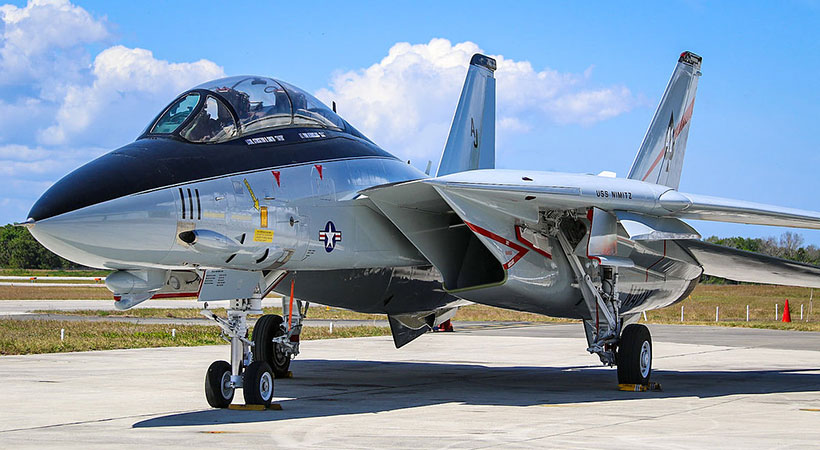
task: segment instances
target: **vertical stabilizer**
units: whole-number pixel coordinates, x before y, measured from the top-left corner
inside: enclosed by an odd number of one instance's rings
[[[702,59],[699,55],[689,52],[683,52],[680,57],[676,67],[650,125],[627,178],[646,181],[671,187],[677,189],[679,185],[690,124]]]
[[[496,60],[480,54],[475,54],[472,58],[450,131],[438,169],[437,176],[477,169],[490,169],[495,167],[495,85],[494,72],[496,68]]]

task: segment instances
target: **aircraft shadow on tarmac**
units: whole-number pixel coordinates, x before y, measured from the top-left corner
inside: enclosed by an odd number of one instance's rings
[[[617,390],[615,370],[602,367],[490,367],[468,364],[453,364],[335,360],[302,360],[294,364],[295,378],[275,381],[276,397],[286,397],[291,399],[276,402],[282,405],[282,411],[243,411],[210,409],[162,416],[134,423],[133,428],[186,426],[264,422],[292,419],[381,412],[448,403],[512,406],[559,405],[641,399],[691,397],[706,398],[742,394],[790,393],[820,390],[820,374],[804,373],[818,368],[734,372],[722,371],[653,371],[653,380],[662,383],[663,392],[626,392]],[[241,392],[237,391],[234,403],[241,402]]]

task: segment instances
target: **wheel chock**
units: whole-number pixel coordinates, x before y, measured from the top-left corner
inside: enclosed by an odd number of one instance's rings
[[[623,391],[639,392],[652,391],[662,391],[660,383],[651,382],[647,384],[618,384],[618,390]]]
[[[264,405],[252,405],[244,404],[246,405],[233,404],[229,405],[228,409],[232,410],[253,411],[276,410],[282,410],[282,405],[277,403],[273,403],[267,407]]]

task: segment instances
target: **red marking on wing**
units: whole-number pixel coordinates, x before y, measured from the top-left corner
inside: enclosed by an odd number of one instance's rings
[[[533,243],[526,240],[521,233],[521,227],[517,225],[515,226],[516,238],[526,246],[549,259],[553,259],[552,258],[551,254],[535,246]]]
[[[490,231],[465,221],[465,224],[473,231],[481,235],[496,241],[517,251],[517,253],[508,261],[501,266],[507,271],[529,251],[529,249],[505,238]]]

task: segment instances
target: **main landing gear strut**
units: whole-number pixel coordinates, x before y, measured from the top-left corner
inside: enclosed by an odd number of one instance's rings
[[[618,380],[619,384],[631,384],[648,385],[651,373],[652,353],[652,341],[648,328],[641,324],[628,324],[630,317],[622,317],[619,310],[620,304],[617,287],[618,267],[613,265],[599,265],[597,261],[589,261],[598,271],[600,282],[595,283],[574,251],[563,231],[558,230],[556,236],[568,260],[578,282],[579,288],[591,315],[591,320],[583,320],[589,346],[587,351],[598,355],[604,365],[617,366]]]
[[[248,339],[249,329],[247,318],[248,314],[262,314],[261,295],[257,294],[255,298],[231,300],[227,313],[227,319],[219,317],[207,308],[207,302],[201,314],[215,321],[222,329],[222,337],[230,343],[231,352],[230,363],[225,361],[216,361],[209,366],[205,379],[205,394],[209,405],[216,408],[226,408],[231,404],[236,388],[242,388],[245,404],[270,406],[274,391],[274,379],[287,377],[291,358],[299,354],[299,335],[301,331],[302,320],[307,311],[308,304],[297,301],[295,309],[291,312],[293,302],[283,298],[283,310],[287,319],[277,315],[264,315],[257,320],[250,340]]]

